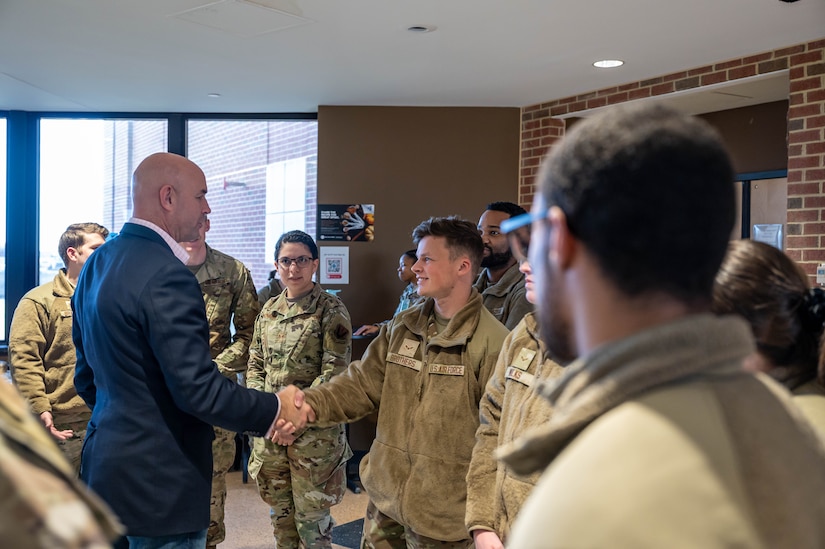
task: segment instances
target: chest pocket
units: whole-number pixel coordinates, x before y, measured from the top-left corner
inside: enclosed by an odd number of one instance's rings
[[[309,383],[320,374],[323,351],[323,338],[321,322],[322,311],[319,307],[314,314],[301,314],[291,317],[274,319],[267,323],[261,334],[264,352],[265,362],[273,367],[277,373],[278,383],[294,382],[299,385]]]
[[[211,326],[216,319],[229,319],[233,298],[230,286],[230,281],[225,278],[209,279],[201,284],[202,293],[206,310],[206,314]]]
[[[73,314],[71,307],[71,303],[69,299],[58,297],[53,302],[49,311],[50,337],[50,342],[57,341],[66,341],[71,342],[71,338]]]

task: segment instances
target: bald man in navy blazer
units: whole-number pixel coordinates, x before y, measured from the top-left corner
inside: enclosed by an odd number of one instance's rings
[[[271,435],[276,426],[293,430],[302,426],[299,416],[293,413],[294,394],[278,396],[243,388],[220,374],[211,359],[204,303],[197,281],[185,264],[188,255],[176,242],[194,240],[210,209],[206,199],[207,184],[203,173],[194,163],[178,155],[160,152],[145,159],[135,171],[133,191],[134,217],[124,225],[119,235],[98,249],[87,262],[79,278],[73,300],[74,314],[73,337],[77,352],[75,387],[93,411],[82,453],[81,478],[108,503],[126,525],[129,547],[151,547],[163,542],[178,547],[204,547],[209,518],[212,465],[211,443],[214,424],[227,429]]]

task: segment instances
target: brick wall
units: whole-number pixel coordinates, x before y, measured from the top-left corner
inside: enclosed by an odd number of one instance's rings
[[[243,262],[251,270],[257,289],[266,284],[269,272],[273,269],[273,250],[265,250],[266,168],[268,164],[307,156],[307,171],[306,220],[305,227],[296,227],[314,235],[317,200],[317,121],[243,120],[196,120],[190,122],[188,129],[188,157],[203,169],[207,179],[211,226],[207,239],[209,244]],[[109,145],[106,159],[111,186],[107,186],[104,209],[107,226],[118,230],[131,214],[130,182],[131,175],[139,162],[151,153],[166,150],[166,123],[154,121],[115,121],[107,130]]]
[[[788,122],[788,199],[787,254],[800,263],[810,275],[814,275],[817,263],[825,261],[825,196],[823,187],[825,183],[825,39],[816,41],[674,73],[655,78],[550,101],[522,108],[521,155],[519,202],[526,207],[531,206],[536,189],[535,177],[543,156],[564,133],[565,123],[558,116],[613,104],[660,95],[782,70],[788,70],[790,83]]]

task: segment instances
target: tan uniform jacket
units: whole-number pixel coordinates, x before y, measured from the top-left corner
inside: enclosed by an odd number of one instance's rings
[[[533,306],[526,300],[525,277],[519,270],[518,264],[515,264],[508,269],[497,283],[491,285],[488,276],[487,269],[482,269],[477,278],[474,286],[482,295],[484,305],[493,315],[497,319],[510,330],[514,329],[524,316],[524,315],[533,310]]]
[[[750,328],[741,318],[694,315],[606,344],[569,366],[562,380],[539,388],[555,408],[550,422],[514,443],[506,463],[522,474],[549,465],[516,521],[509,543],[518,549],[591,548],[634,549],[657,548],[825,548],[825,451],[784,388],[762,374],[754,375],[742,370],[742,360],[754,350]]]
[[[478,424],[478,405],[508,331],[483,307],[479,293],[473,291],[467,304],[455,314],[441,334],[435,335],[433,316],[434,300],[429,298],[394,317],[369,346],[361,361],[353,362],[348,369],[329,383],[307,391],[306,400],[316,412],[320,422],[354,422],[378,408],[377,433],[369,453],[361,463],[361,479],[370,498],[380,511],[418,534],[438,540],[456,541],[468,538],[464,523],[466,495],[466,477]]]
[[[206,245],[207,253],[205,262],[194,272],[204,298],[206,314],[210,330],[209,339],[212,358],[216,363],[220,372],[227,377],[234,377],[236,373],[244,372],[247,366],[249,345],[252,339],[255,321],[260,309],[253,281],[249,271],[241,262],[225,254]],[[230,328],[230,323],[234,325],[235,332],[233,337]]]
[[[72,339],[72,319],[71,298],[75,290],[62,268],[53,281],[33,289],[24,295],[15,310],[9,333],[9,354],[14,380],[36,416],[47,411],[51,412],[56,425],[77,422],[87,422],[92,413],[74,387],[75,349]]]
[[[517,438],[530,428],[545,423],[551,417],[552,409],[548,401],[535,390],[538,380],[559,379],[565,369],[546,357],[545,347],[538,337],[535,313],[528,313],[506,338],[494,372],[487,384],[485,393],[480,403],[480,421],[467,479],[468,494],[466,520],[467,530],[471,532],[476,529],[495,531],[504,542],[518,512],[540,476],[539,472],[524,476],[514,475],[495,455],[496,448]]]
[[[105,504],[74,478],[73,471],[50,436],[36,419],[32,417],[26,405],[10,383],[0,380],[0,540],[3,547],[55,549],[101,548],[110,547],[110,541],[120,536],[122,528]]]
[[[792,391],[794,404],[798,406],[806,418],[816,430],[822,440],[825,442],[825,389],[817,381],[813,380],[798,387]]]

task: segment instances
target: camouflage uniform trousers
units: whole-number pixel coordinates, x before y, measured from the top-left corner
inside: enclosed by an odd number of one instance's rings
[[[346,462],[352,455],[342,425],[327,428],[311,427],[301,434],[291,446],[282,447],[263,438],[254,438],[249,464],[249,475],[256,479],[261,498],[271,507],[270,515],[277,548],[282,549],[312,548],[330,548],[334,523],[329,510],[332,506],[341,502],[346,488]]]
[[[471,538],[458,541],[440,541],[420,535],[380,512],[371,500],[367,508],[364,521],[364,526],[360,549],[471,549],[475,546]]]
[[[63,454],[74,470],[75,476],[79,478],[81,463],[82,444],[85,438],[88,421],[80,421],[82,422],[60,423],[55,423],[56,430],[60,431],[69,429],[73,431],[73,437],[62,441],[54,439]]]
[[[215,546],[225,540],[225,534],[224,514],[226,495],[226,475],[234,462],[236,448],[235,437],[237,433],[214,426],[215,438],[212,443],[213,467],[212,485],[210,507],[210,522],[207,533],[207,547]]]

